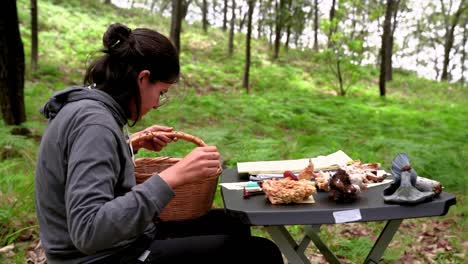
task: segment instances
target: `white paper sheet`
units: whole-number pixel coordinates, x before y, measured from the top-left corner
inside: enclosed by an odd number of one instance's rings
[[[229,183],[220,183],[219,185],[224,187],[230,190],[242,190],[245,188],[244,187],[248,190],[256,190],[261,188],[259,187],[249,187],[248,185],[252,183],[253,182],[233,182]],[[367,188],[371,188],[377,186],[378,186],[392,182],[392,180],[390,179],[385,179],[384,181],[376,183],[372,182],[367,183]]]
[[[381,182],[369,182],[366,184],[367,188],[370,188],[378,186],[392,182],[394,180],[388,179],[386,179]]]
[[[267,161],[243,162],[237,163],[237,168],[239,173],[248,173],[252,175],[263,173],[283,173],[286,169],[295,172],[299,172],[309,165],[309,159],[308,159],[289,160]],[[313,163],[316,170],[325,170],[335,168],[335,170],[338,166],[347,164],[349,162],[353,160],[346,154],[340,150],[334,153],[324,156],[319,156],[311,159]]]

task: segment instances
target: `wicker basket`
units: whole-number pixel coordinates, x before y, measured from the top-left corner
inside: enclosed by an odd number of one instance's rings
[[[199,217],[207,213],[212,206],[213,200],[217,185],[217,180],[223,169],[219,168],[218,172],[212,176],[202,178],[200,181],[179,186],[174,189],[175,196],[156,218],[156,221],[180,221]],[[135,175],[137,184],[142,183],[153,175],[158,173],[179,162],[182,158],[164,157],[158,157],[156,158],[139,158],[135,160]],[[146,140],[162,134],[172,138],[174,137],[191,142],[199,146],[207,146],[202,140],[194,136],[178,131],[172,132],[152,132],[136,137],[131,138],[132,141]]]

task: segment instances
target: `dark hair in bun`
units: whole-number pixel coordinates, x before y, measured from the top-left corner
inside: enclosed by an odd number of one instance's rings
[[[129,104],[131,99],[135,98],[137,113],[137,120],[139,120],[140,114],[141,100],[137,82],[137,78],[139,73],[144,70],[150,71],[150,81],[154,83],[158,81],[168,83],[173,83],[177,82],[180,72],[179,58],[177,50],[167,37],[154,30],[143,28],[138,28],[133,30],[122,24],[117,23],[109,26],[103,37],[104,55],[96,59],[88,68],[84,80],[84,85],[95,85],[96,89],[102,90],[112,96],[127,112],[127,117],[130,117]]]
[[[117,23],[109,26],[106,32],[104,33],[103,38],[103,46],[109,51],[114,48],[121,42],[128,40],[131,34],[131,29],[124,25]]]

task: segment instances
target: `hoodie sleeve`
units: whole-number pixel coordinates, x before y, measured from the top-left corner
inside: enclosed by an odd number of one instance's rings
[[[151,221],[155,213],[159,213],[173,197],[174,193],[164,180],[156,175],[143,183],[133,187],[131,191],[122,196],[114,197],[114,187],[117,182],[121,164],[120,157],[118,153],[118,135],[105,126],[96,124],[83,127],[78,131],[69,150],[68,167],[65,195],[65,199],[67,218],[67,224],[72,241],[79,250],[85,253],[90,254],[116,246],[120,242],[134,238],[142,233]]]

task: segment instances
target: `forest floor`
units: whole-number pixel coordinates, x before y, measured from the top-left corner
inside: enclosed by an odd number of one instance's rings
[[[290,50],[282,53],[279,60],[271,62],[269,46],[265,40],[254,40],[252,46],[251,90],[248,95],[242,87],[244,35],[235,34],[236,48],[232,58],[226,54],[227,34],[213,27],[206,35],[198,24],[184,26],[181,56],[183,79],[176,88],[170,103],[148,115],[131,130],[135,131],[154,124],[168,125],[201,138],[209,144],[217,145],[227,167],[235,167],[237,162],[263,160],[296,159],[329,154],[341,149],[351,157],[366,162],[380,162],[383,168],[389,168],[396,154],[403,152],[409,154],[413,166],[420,175],[439,181],[444,185],[444,191],[456,194],[457,202],[445,216],[405,220],[384,255],[381,263],[465,263],[468,251],[466,215],[468,211],[466,200],[468,145],[468,88],[456,84],[442,83],[419,78],[413,73],[395,69],[394,78],[387,86],[387,97],[381,98],[378,94],[378,68],[370,66],[362,67],[359,80],[351,85],[345,97],[337,95],[337,82],[327,63],[311,51]],[[27,122],[21,125],[31,132],[25,136],[11,134],[14,127],[0,126],[0,263],[25,263],[27,247],[39,239],[34,207],[34,169],[39,140],[47,124],[37,111],[52,93],[69,85],[81,83],[85,66],[100,48],[102,34],[110,22],[121,21],[132,27],[151,27],[167,34],[169,20],[137,9],[125,10],[102,5],[99,1],[53,1],[39,0],[40,42],[39,70],[32,74],[28,68],[25,92]],[[344,263],[362,263],[384,224],[372,222],[323,226],[320,235]],[[27,61],[29,61],[30,33],[29,0],[17,0]],[[137,156],[168,156],[183,157],[193,146],[180,142],[169,146],[160,153],[140,151]],[[312,244],[305,253],[313,262],[324,263],[324,259]],[[302,226],[288,226],[289,230],[297,240],[301,238]],[[253,234],[268,237],[267,233],[260,227],[254,227]],[[218,193],[215,200],[216,207],[223,206]]]

